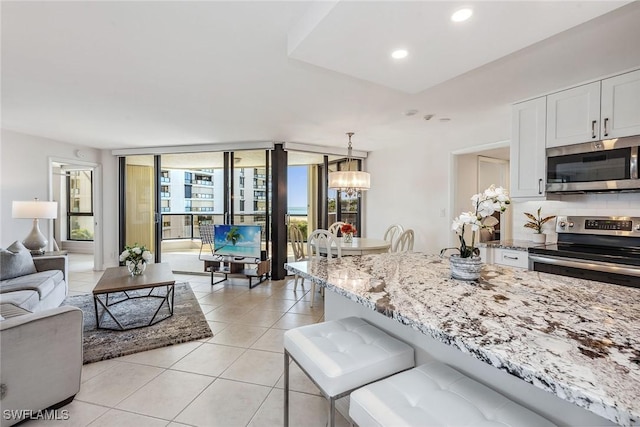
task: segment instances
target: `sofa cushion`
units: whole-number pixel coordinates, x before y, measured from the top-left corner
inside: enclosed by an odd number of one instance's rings
[[[11,279],[20,276],[36,273],[36,268],[29,250],[20,242],[16,241],[6,249],[0,249],[0,280]]]
[[[38,292],[31,290],[24,290],[1,294],[0,295],[0,304],[11,304],[23,309],[33,312],[37,307],[40,301]]]
[[[0,281],[0,294],[23,290],[32,290],[37,292],[39,296],[39,300],[45,298],[54,288],[58,284],[63,281],[63,273],[59,270],[48,270],[39,272],[6,280]]]

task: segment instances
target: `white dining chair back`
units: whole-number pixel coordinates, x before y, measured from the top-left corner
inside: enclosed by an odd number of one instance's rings
[[[401,233],[395,245],[393,252],[412,252],[414,245],[414,232],[411,228]]]
[[[201,245],[199,255],[199,260],[203,260],[202,255],[203,250],[207,245],[211,255],[214,255],[214,224],[200,224],[199,227],[201,241]]]
[[[397,240],[404,230],[403,226],[399,224],[394,224],[389,226],[385,232],[384,236],[384,240],[390,243],[389,251],[391,252],[396,244]]]
[[[304,240],[303,235],[300,229],[295,225],[290,225],[289,232],[289,237],[293,252],[294,256],[294,261],[301,261],[305,259],[304,246]],[[299,275],[296,273],[294,280],[294,292],[297,288]],[[304,277],[302,277],[300,284],[304,287]]]
[[[307,252],[310,259],[315,257],[316,258],[323,256],[330,258],[334,257],[341,258],[341,251],[340,240],[333,234],[327,230],[317,229],[312,232],[307,241]]]
[[[331,224],[328,230],[329,232],[335,236],[338,236],[338,233],[343,225],[346,223],[344,222],[339,221],[332,224]]]
[[[324,256],[328,259],[331,259],[332,257],[341,258],[341,251],[340,240],[334,235],[327,230],[317,229],[310,234],[307,243],[307,251],[309,260],[317,260]],[[316,295],[316,285],[314,281],[312,281],[311,290],[310,307],[313,307],[313,303]],[[335,249],[335,254],[331,254],[333,249]]]

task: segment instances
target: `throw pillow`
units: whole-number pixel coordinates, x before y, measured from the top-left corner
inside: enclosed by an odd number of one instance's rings
[[[5,280],[38,272],[37,271],[34,262],[29,250],[20,242],[16,241],[6,249],[0,249],[0,280]]]

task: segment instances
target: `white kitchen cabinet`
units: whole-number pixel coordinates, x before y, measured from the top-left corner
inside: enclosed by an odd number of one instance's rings
[[[638,70],[555,93],[547,96],[547,123],[546,146],[548,148],[635,135],[640,135],[640,70]]]
[[[532,198],[537,199],[544,198],[546,181],[546,156],[545,152],[546,128],[546,96],[513,105],[512,116],[512,134],[510,158],[511,162],[510,171],[511,175],[510,194],[512,198]]]
[[[480,247],[480,255],[484,264],[495,264],[519,268],[528,269],[528,251],[524,248],[507,248],[501,247],[487,246],[485,247]]]
[[[601,120],[601,129],[602,139],[606,139],[637,135],[640,135],[640,69],[632,72],[627,73],[607,79],[602,81]]]
[[[600,140],[600,100],[601,83],[598,81],[552,94],[547,96],[547,125],[546,144],[547,148]]]
[[[493,263],[513,267],[527,269],[528,267],[528,252],[524,251],[504,249],[499,248],[494,250]]]

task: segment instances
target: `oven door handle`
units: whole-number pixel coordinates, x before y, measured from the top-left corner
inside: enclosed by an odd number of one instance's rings
[[[640,268],[634,268],[621,266],[618,264],[609,263],[597,261],[591,261],[569,258],[563,258],[535,255],[529,254],[529,261],[531,262],[530,269],[533,269],[533,263],[537,262],[554,265],[577,268],[585,270],[589,270],[640,277]]]

